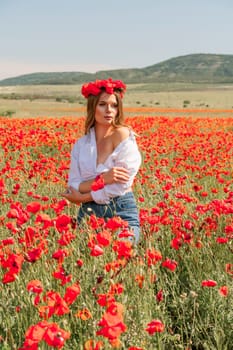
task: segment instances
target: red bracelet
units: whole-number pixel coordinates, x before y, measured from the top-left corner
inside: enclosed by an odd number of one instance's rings
[[[91,186],[92,191],[97,191],[103,188],[104,188],[105,185],[103,175],[101,174],[99,175],[97,175],[94,181]]]

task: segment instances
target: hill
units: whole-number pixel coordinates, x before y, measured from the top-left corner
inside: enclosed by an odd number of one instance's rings
[[[0,82],[0,86],[29,85],[42,85],[81,84],[87,81],[98,79],[104,79],[110,77],[114,79],[123,79],[127,84],[134,83],[182,82],[189,83],[233,83],[233,55],[207,54],[192,54],[190,55],[175,57],[154,65],[143,68],[120,69],[114,70],[99,71],[95,73],[75,72],[61,72],[39,73],[35,73],[23,75],[17,77],[5,79]]]

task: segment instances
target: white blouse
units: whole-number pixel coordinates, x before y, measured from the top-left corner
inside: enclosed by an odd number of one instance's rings
[[[107,171],[114,167],[123,167],[129,170],[129,179],[127,183],[117,183],[104,185],[104,188],[96,191],[91,191],[91,195],[94,201],[99,204],[104,204],[109,203],[110,198],[125,194],[127,189],[131,187],[141,164],[141,156],[136,141],[134,132],[131,129],[128,138],[119,143],[112,153],[108,157],[105,162],[97,165],[97,147],[94,127],[92,127],[89,133],[77,140],[73,147],[71,154],[71,161],[68,181],[68,185],[78,190],[80,183],[94,178],[99,174]]]

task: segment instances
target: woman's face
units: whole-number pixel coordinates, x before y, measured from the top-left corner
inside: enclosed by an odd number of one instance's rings
[[[116,117],[118,114],[118,105],[116,97],[114,94],[108,94],[104,92],[100,95],[100,96],[99,100],[96,106],[95,115],[95,122],[104,125],[111,125],[114,121]]]

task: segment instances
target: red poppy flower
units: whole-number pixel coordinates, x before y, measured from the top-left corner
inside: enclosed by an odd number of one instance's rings
[[[123,228],[128,227],[128,223],[119,217],[115,217],[117,216],[110,218],[107,222],[105,226],[113,231],[119,229],[119,228]]]
[[[53,226],[53,222],[49,215],[44,213],[39,213],[41,214],[38,214],[35,220],[35,223],[39,223],[43,224],[43,229],[45,229]]]
[[[142,288],[143,287],[143,283],[145,279],[145,277],[143,275],[137,274],[135,278],[135,280],[138,284],[139,288]]]
[[[112,284],[109,290],[109,293],[114,295],[115,294],[119,294],[123,293],[124,289],[123,285],[120,283],[116,283],[118,284]]]
[[[228,263],[225,265],[225,269],[226,273],[233,276],[233,264]]]
[[[101,91],[99,87],[94,84],[89,83],[82,85],[82,89],[81,91],[82,95],[86,98],[90,95],[92,95],[97,96]]]
[[[34,262],[40,259],[42,255],[44,252],[45,251],[41,248],[39,246],[38,248],[34,248],[30,250],[27,251],[26,260],[30,262]]]
[[[147,263],[149,267],[156,264],[158,261],[162,260],[162,256],[160,252],[161,251],[158,251],[153,248],[149,249],[147,249],[146,254],[147,259]]]
[[[10,271],[6,273],[5,273],[2,279],[2,283],[5,284],[7,284],[15,281],[17,276],[17,274]]]
[[[216,242],[220,244],[224,244],[228,242],[230,240],[226,237],[217,237],[216,240]]]
[[[229,292],[229,288],[226,286],[221,286],[219,289],[219,293],[221,296],[226,297],[227,296]]]
[[[133,253],[133,244],[129,241],[115,241],[113,244],[112,248],[117,254],[117,259],[124,258],[128,259],[132,257]]]
[[[120,233],[119,231],[118,237],[121,238],[125,238],[134,237],[134,233],[130,231],[127,229],[123,229]]]
[[[176,250],[180,250],[179,249],[183,244],[183,242],[181,238],[180,237],[176,237],[172,239],[171,243],[171,247]]]
[[[150,335],[154,335],[152,334],[159,332],[163,332],[165,328],[164,324],[160,321],[160,320],[156,319],[154,320],[149,323],[148,324],[146,330]]]
[[[61,316],[70,312],[69,308],[67,304],[63,298],[62,298],[58,292],[52,291],[48,291],[44,297],[44,302],[45,300],[46,304],[47,305],[39,307],[40,316],[46,318],[48,318],[52,316],[52,315],[56,315]]]
[[[78,259],[76,262],[76,264],[80,267],[84,266],[83,265],[83,260],[82,259]]]
[[[56,259],[61,265],[64,261],[65,257],[67,257],[69,254],[68,250],[62,249],[61,249],[57,250],[57,251],[53,253],[52,258]]]
[[[110,304],[116,301],[115,300],[115,299],[113,295],[108,293],[106,294],[98,294],[98,297],[97,302],[100,306],[105,307]]]
[[[188,220],[187,219],[184,223],[184,227],[188,230],[192,230],[194,226],[193,222],[192,222]]]
[[[175,260],[172,260],[167,258],[166,260],[162,262],[162,266],[168,268],[169,270],[174,271],[176,269],[178,264],[177,263]]]
[[[74,315],[84,321],[88,320],[88,319],[92,318],[92,315],[90,311],[88,310],[90,309],[85,308],[81,310],[77,310],[79,311]]]
[[[49,346],[60,349],[64,346],[65,341],[70,338],[70,332],[66,331],[62,329],[55,323],[50,323],[52,324],[48,324],[44,334],[43,339]]]
[[[69,224],[71,223],[71,219],[70,216],[63,214],[59,216],[56,219],[56,227],[59,232],[67,231],[69,228]]]
[[[80,294],[81,293],[81,289],[79,284],[78,283],[74,283],[74,284],[66,288],[66,291],[63,299],[64,299],[67,304],[67,305],[71,305],[76,299]]]
[[[19,218],[20,215],[18,210],[14,208],[13,208],[9,210],[7,214],[7,217],[10,218]]]
[[[159,291],[156,295],[156,300],[159,302],[163,301],[163,290],[162,289],[160,290]]]
[[[97,240],[99,245],[102,246],[109,246],[111,242],[112,238],[112,236],[111,232],[107,231],[108,230],[104,230],[100,232],[96,235],[96,240]]]
[[[10,237],[11,238],[8,238],[1,240],[0,245],[7,246],[7,245],[11,245],[15,243],[14,238]]]
[[[66,246],[70,244],[76,237],[74,233],[70,232],[66,232],[62,234],[60,239],[58,240],[58,244],[62,246]]]
[[[40,211],[41,207],[41,204],[38,202],[32,202],[28,204],[27,203],[26,210],[29,212],[33,214],[38,213],[36,212]]]
[[[233,224],[231,225],[227,225],[225,228],[225,233],[230,236],[230,234],[233,234]]]
[[[68,205],[66,200],[64,199],[61,200],[56,203],[52,205],[51,204],[51,208],[53,208],[57,215],[60,215],[66,206]]]
[[[102,343],[104,342],[100,341],[95,342],[95,341],[91,339],[92,340],[87,340],[84,345],[84,350],[99,350],[103,349],[104,344]]]
[[[24,260],[23,256],[20,254],[10,254],[6,260],[2,260],[1,263],[2,267],[8,269],[8,270],[3,277],[2,282],[5,284],[12,282],[16,279],[17,276],[20,272],[21,271]]]
[[[34,293],[39,294],[43,291],[43,287],[42,283],[38,280],[31,280],[27,285],[27,290],[30,292]]]
[[[25,335],[25,340],[22,348],[18,349],[21,350],[25,350],[29,349],[38,350],[38,345],[43,339],[47,326],[48,323],[45,321],[41,322],[38,323],[38,324],[30,326],[26,332]]]
[[[97,191],[104,188],[105,185],[104,180],[102,175],[98,175],[95,179],[91,186],[91,190],[93,191]]]
[[[53,272],[53,276],[55,279],[59,279],[61,282],[61,284],[62,286],[70,282],[72,278],[72,275],[71,274],[67,274],[65,270],[62,265],[58,265],[57,271]]]
[[[91,216],[90,214],[89,223],[90,227],[94,230],[96,230],[103,226],[105,223],[105,222],[104,218],[99,218],[92,214]]]
[[[215,287],[217,284],[217,282],[213,280],[203,280],[201,285],[203,286],[201,287]]]
[[[96,257],[103,255],[104,251],[103,250],[99,245],[95,244],[91,249],[91,251],[90,255]]]
[[[109,339],[109,341],[115,340],[119,338],[121,334],[121,333],[125,332],[127,328],[123,321],[123,305],[119,303],[115,302],[111,304],[110,304],[99,323],[97,324],[102,328],[96,332],[97,335],[101,335],[104,337]]]

